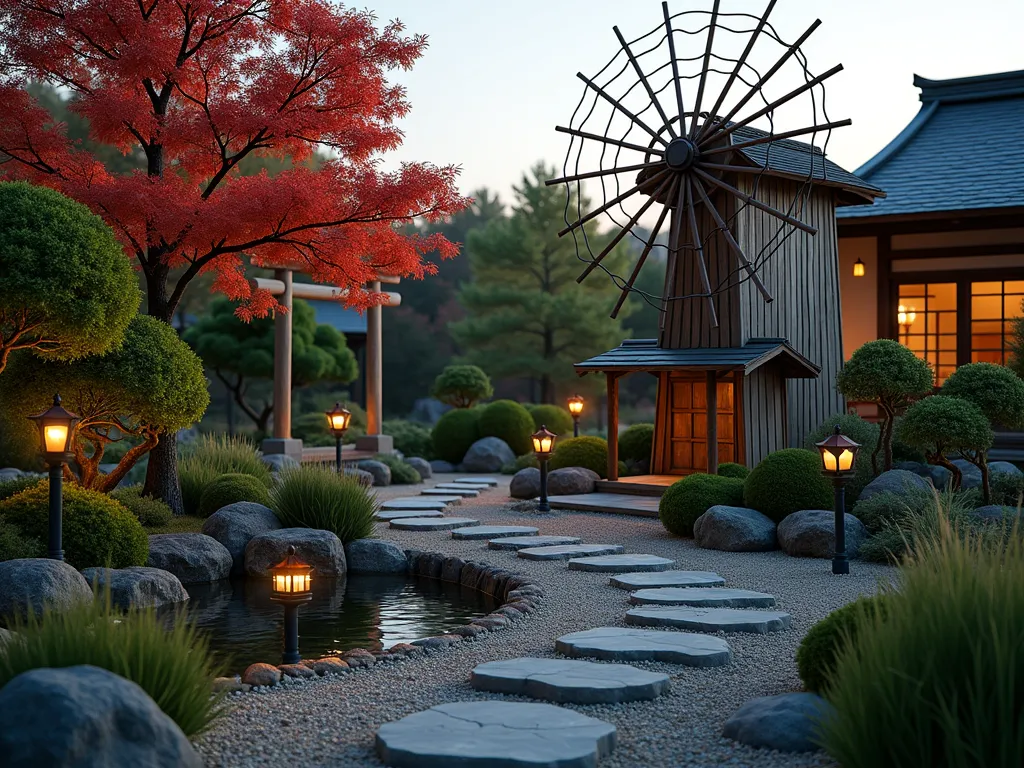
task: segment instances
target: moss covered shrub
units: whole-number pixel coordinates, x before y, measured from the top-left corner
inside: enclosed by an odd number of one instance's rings
[[[608,455],[607,441],[603,438],[592,436],[583,436],[576,438],[571,438],[556,442],[555,450],[549,462],[549,469],[557,469],[569,467],[585,467],[595,472],[602,478],[607,477]]]
[[[532,450],[531,436],[535,430],[533,418],[527,410],[517,402],[509,400],[498,400],[483,407],[480,417],[479,426],[480,437],[496,437],[506,442],[517,456],[525,454]]]
[[[743,504],[760,512],[778,523],[793,512],[809,509],[831,509],[833,504],[833,490],[822,474],[820,457],[817,453],[802,449],[784,449],[767,455],[751,472],[744,482]]]
[[[372,535],[378,505],[375,495],[354,478],[338,474],[332,470],[308,465],[280,473],[280,480],[271,490],[270,506],[284,527],[304,527],[332,531],[345,543]]]
[[[427,428],[413,422],[402,420],[385,420],[383,424],[383,433],[393,438],[394,448],[407,457],[418,457],[427,459],[431,458],[431,434]]]
[[[0,561],[15,559],[45,557],[45,548],[39,539],[26,536],[14,525],[0,518]]]
[[[639,423],[630,426],[618,436],[618,450],[619,458],[627,462],[649,462],[651,458],[654,433],[654,424]]]
[[[73,484],[65,484],[63,490],[63,543],[66,561],[77,569],[109,565],[112,569],[144,565],[148,556],[148,538],[139,520],[125,507],[116,500],[103,493],[85,489]],[[49,483],[47,481],[0,502],[0,517],[17,528],[23,536],[45,541],[48,536]]]
[[[825,693],[839,654],[846,645],[856,641],[858,629],[865,624],[865,619],[879,611],[884,618],[885,606],[885,595],[878,595],[861,598],[836,610],[810,628],[798,647],[796,658],[799,675],[807,690],[818,693]]]
[[[140,522],[145,528],[166,526],[174,516],[170,507],[164,502],[151,496],[142,496],[142,486],[130,486],[125,488],[118,488],[109,495],[125,506]]]
[[[686,476],[669,487],[662,496],[659,505],[659,518],[666,529],[675,535],[692,537],[694,522],[711,507],[716,505],[739,506],[743,501],[743,481],[735,478],[699,473]]]
[[[556,405],[542,404],[525,406],[532,417],[535,431],[544,426],[556,435],[564,435],[573,432],[573,420],[571,414],[565,409]]]
[[[743,465],[732,462],[727,462],[719,465],[717,474],[723,477],[727,477],[744,480],[750,473],[750,469]]]
[[[267,505],[269,501],[269,491],[266,485],[260,480],[250,475],[239,473],[229,473],[217,477],[204,488],[200,500],[198,511],[200,517],[208,517],[223,507],[238,502],[252,502]]]
[[[413,467],[392,454],[381,454],[373,456],[374,460],[378,461],[387,465],[391,472],[391,483],[394,485],[417,484],[423,481],[418,472]]]
[[[432,451],[436,457],[454,464],[459,464],[472,444],[480,438],[480,425],[481,409],[459,408],[444,414],[434,426],[431,436]]]

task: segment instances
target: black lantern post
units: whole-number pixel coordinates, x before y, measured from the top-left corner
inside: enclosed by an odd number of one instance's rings
[[[845,536],[845,485],[854,474],[856,456],[861,446],[841,433],[838,423],[834,429],[833,434],[816,444],[822,459],[823,474],[832,481],[834,489],[835,527],[835,544],[831,570],[835,574],[850,574],[849,563],[846,551]]]
[[[336,472],[342,473],[342,442],[344,435],[348,428],[352,415],[350,411],[342,406],[340,402],[336,402],[334,408],[325,414],[327,418],[330,431],[336,440]]]
[[[286,558],[281,562],[271,568],[272,584],[271,600],[280,603],[284,606],[284,616],[285,620],[283,664],[298,664],[301,659],[298,648],[298,610],[301,604],[308,602],[312,599],[311,586],[311,578],[312,568],[297,557],[295,547],[289,545]]]
[[[52,559],[63,560],[64,556],[62,545],[62,487],[64,466],[71,456],[71,447],[74,437],[75,428],[81,418],[62,407],[60,395],[55,393],[52,407],[39,414],[28,417],[38,426],[41,451],[49,468],[49,528],[48,557]]]
[[[568,408],[573,418],[574,424],[574,437],[579,437],[579,422],[584,406],[584,400],[578,393],[568,399]]]
[[[555,434],[548,430],[543,424],[540,429],[532,435],[533,446],[540,465],[540,496],[538,506],[538,511],[546,512],[550,510],[547,494],[547,479],[548,461],[553,451],[556,438]]]

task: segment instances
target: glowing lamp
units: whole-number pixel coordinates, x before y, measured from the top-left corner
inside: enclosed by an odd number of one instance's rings
[[[71,451],[75,427],[80,420],[78,416],[68,411],[61,406],[61,397],[55,393],[52,407],[42,413],[28,417],[36,424],[39,431],[41,451],[49,463],[64,462]]]
[[[568,399],[568,408],[570,412],[574,417],[578,417],[582,413],[584,405],[584,399],[578,394]]]
[[[546,426],[542,425],[540,429],[532,435],[533,448],[538,458],[544,461],[548,459],[553,451],[556,438],[555,434],[547,430]]]
[[[350,411],[337,402],[332,410],[326,412],[329,430],[337,438],[343,437],[349,426],[352,414]]]
[[[859,257],[853,265],[853,277],[861,277],[865,276],[865,265],[863,261]]]
[[[897,317],[899,325],[906,327],[912,326],[916,319],[916,312],[914,307],[907,307],[903,305],[899,305],[898,310]]]
[[[834,477],[852,474],[856,457],[861,445],[841,434],[839,425],[836,425],[832,434],[816,444],[822,459],[822,472],[828,477]]]
[[[271,599],[278,602],[308,602],[311,598],[311,581],[312,567],[297,557],[295,547],[289,546],[285,559],[271,568],[272,584]]]

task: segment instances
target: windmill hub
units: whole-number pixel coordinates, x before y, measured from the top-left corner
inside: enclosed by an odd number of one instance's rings
[[[672,170],[681,171],[685,170],[692,166],[696,158],[698,151],[694,143],[687,138],[681,137],[673,140],[668,144],[665,153],[665,159],[667,164]]]

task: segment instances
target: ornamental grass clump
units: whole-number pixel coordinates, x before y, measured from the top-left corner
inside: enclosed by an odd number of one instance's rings
[[[252,444],[243,438],[220,435],[202,435],[183,450],[178,462],[179,478],[185,515],[198,515],[203,492],[209,484],[222,475],[232,473],[246,474],[256,478],[269,488],[271,481],[270,469],[264,464],[258,451]]]
[[[270,506],[284,527],[302,527],[332,531],[345,543],[370,536],[373,532],[374,518],[378,508],[377,498],[355,479],[316,466],[305,466],[280,473],[280,481],[271,490]]]

